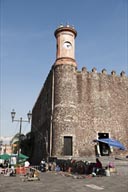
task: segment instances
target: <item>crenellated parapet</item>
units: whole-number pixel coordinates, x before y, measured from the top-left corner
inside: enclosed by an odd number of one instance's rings
[[[88,72],[86,67],[83,67],[81,71],[77,72],[76,71],[77,79],[77,87],[78,99],[78,103],[86,103],[87,101],[91,103],[93,107],[99,105],[99,103],[102,103],[102,106],[107,106],[107,102],[108,103],[110,103],[110,97],[117,106],[118,104],[118,102],[122,102],[126,100],[126,95],[128,95],[128,77],[127,77],[125,72],[123,70],[118,76],[114,70],[110,73],[112,74],[107,74],[107,70],[105,69],[104,69],[99,73],[98,73],[96,68],[93,68],[92,71]],[[106,111],[109,109],[106,107],[105,111],[106,109]]]
[[[125,72],[123,71],[119,74],[121,75],[117,75],[115,70],[113,70],[112,69],[111,74],[108,74],[106,69],[102,69],[102,71],[100,73],[96,71],[98,70],[94,67],[94,69],[93,67],[91,72],[87,71],[87,68],[86,67],[82,67],[82,70],[78,72],[82,74],[80,75],[87,75],[91,77],[91,76],[94,77],[98,76],[96,77],[101,76],[108,76],[110,78],[116,77],[115,78],[127,80],[128,78]]]

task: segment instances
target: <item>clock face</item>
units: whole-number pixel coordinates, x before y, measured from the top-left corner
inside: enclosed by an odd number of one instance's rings
[[[72,45],[69,41],[65,41],[67,42],[64,42],[63,47],[67,49],[71,49]]]

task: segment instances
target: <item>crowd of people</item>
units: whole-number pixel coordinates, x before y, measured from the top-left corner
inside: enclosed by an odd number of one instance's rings
[[[6,176],[15,176],[16,174],[14,166],[10,165],[8,160],[5,160],[3,164],[2,162],[0,165],[0,173],[5,175]]]
[[[108,177],[109,173],[109,169],[110,167],[114,167],[113,163],[108,163],[110,164],[105,167],[104,168],[99,158],[96,158],[96,162],[91,162],[79,160],[81,161],[79,161],[71,159],[65,160],[61,159],[57,159],[54,161],[47,162],[43,159],[40,163],[40,164],[37,169],[42,172],[51,171],[53,171],[60,172],[60,171],[73,173],[74,174],[92,174],[93,176],[102,175],[106,175],[106,173]],[[8,162],[5,161],[3,165],[2,163],[0,166],[1,174],[4,169],[4,171],[3,173],[8,176],[14,176],[16,173],[16,169],[15,171],[14,166],[9,166]],[[30,165],[29,161],[26,160],[24,163],[23,167],[26,169],[29,168],[33,168]]]
[[[4,176],[16,176],[16,171],[15,166],[10,164],[9,160],[4,160],[4,162],[0,164],[0,174],[4,174]],[[31,165],[30,164],[29,161],[26,160],[23,164],[24,167],[27,168]]]
[[[39,169],[43,172],[48,171],[53,171],[60,172],[58,171],[69,172],[75,174],[92,174],[93,176],[100,175],[106,175],[106,170],[108,170],[110,166],[111,165],[106,165],[106,167],[104,167],[99,159],[100,158],[96,158],[96,162],[80,161],[72,160],[74,159],[66,160],[58,159],[55,161],[48,162],[48,163],[43,160],[41,161]]]

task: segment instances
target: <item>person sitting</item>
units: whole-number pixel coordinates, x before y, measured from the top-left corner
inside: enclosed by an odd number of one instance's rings
[[[44,159],[40,162],[40,170],[41,172],[45,172],[46,170],[46,163]]]
[[[60,166],[58,165],[56,165],[55,171],[58,172],[60,171]]]
[[[3,175],[6,176],[16,176],[14,167],[12,165],[12,167],[7,169],[7,172]]]
[[[96,158],[96,162],[93,168],[93,173],[97,175],[100,170],[102,169],[102,164],[98,158]]]

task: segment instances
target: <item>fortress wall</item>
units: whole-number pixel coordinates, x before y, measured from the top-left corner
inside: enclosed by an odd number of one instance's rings
[[[79,126],[76,132],[78,144],[77,142],[78,149],[80,155],[88,155],[94,152],[92,148],[93,144],[92,140],[97,138],[99,132],[109,133],[109,137],[117,139],[121,141],[124,145],[128,147],[128,143],[127,139],[128,133],[128,80],[123,71],[119,77],[114,71],[110,74],[112,75],[107,75],[105,70],[101,71],[103,72],[98,74],[95,68],[91,72],[87,72],[86,68],[83,68],[81,74],[79,71],[77,75],[78,76],[77,81],[78,103],[77,107],[78,111],[78,118]]]
[[[50,129],[51,115],[52,97],[52,70],[51,70],[48,75],[46,80],[41,90],[34,106],[32,112],[32,124],[31,131],[34,132],[34,140],[33,153],[31,159],[32,163],[35,164],[39,164],[43,157],[45,158],[49,152],[48,144],[46,144],[46,140],[48,140],[49,143],[50,141]]]
[[[75,67],[71,65],[64,64],[55,66],[51,70],[39,95],[33,108],[32,115],[32,131],[35,135],[34,147],[32,161],[34,164],[39,162],[43,156],[44,157],[50,152],[50,148],[47,149],[50,143],[50,128],[52,109],[52,90],[54,95],[53,101],[54,106],[53,115],[53,121],[52,128],[53,126],[52,139],[52,156],[64,156],[64,136],[71,136],[73,139],[73,156],[89,156],[95,154],[94,147],[95,143],[92,141],[98,137],[98,133],[109,133],[109,137],[114,138],[121,141],[127,148],[128,146],[127,138],[128,134],[128,79],[123,72],[119,77],[113,70],[112,75],[108,75],[104,69],[101,73],[97,73],[95,67],[90,73],[84,67],[81,71],[77,71]],[[45,139],[47,137],[48,142],[47,146]],[[54,79],[53,76],[53,71],[54,73]]]

